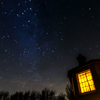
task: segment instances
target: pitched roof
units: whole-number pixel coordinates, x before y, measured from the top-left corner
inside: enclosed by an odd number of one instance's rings
[[[78,66],[68,71],[68,75],[67,75],[70,79],[72,77],[72,73],[80,69],[85,67],[94,63],[100,63],[100,59],[95,59],[91,60],[85,63],[81,66]]]

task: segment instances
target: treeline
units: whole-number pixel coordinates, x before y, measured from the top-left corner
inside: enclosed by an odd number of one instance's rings
[[[15,93],[10,95],[9,92],[3,92],[5,91],[0,92],[0,100],[74,100],[74,97],[72,87],[71,85],[67,85],[65,91],[66,89],[66,94],[61,94],[60,92],[60,94],[56,96],[56,91],[52,90],[46,88],[40,92],[34,91],[29,92],[31,91],[29,91],[23,92],[25,93],[21,92],[17,92]]]

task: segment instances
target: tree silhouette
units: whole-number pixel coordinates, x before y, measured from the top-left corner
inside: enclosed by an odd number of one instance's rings
[[[64,94],[60,94],[59,93],[58,98],[57,100],[66,100],[65,97],[65,95]]]
[[[3,96],[4,92],[2,92],[4,91],[0,92],[0,100],[4,99],[3,98]]]
[[[43,91],[42,89],[41,96],[40,100],[53,100],[55,96],[55,91],[47,89],[46,87]]]
[[[74,100],[74,96],[73,92],[72,87],[69,83],[66,87],[66,90],[67,96],[64,95],[66,94],[60,94],[57,96],[55,96],[56,92],[53,90],[48,89],[46,88],[41,91],[42,92],[33,91],[29,92],[31,91],[26,91],[25,93],[21,92],[17,92],[11,95],[9,95],[9,92],[7,92],[1,91],[0,94],[0,100],[66,100],[66,97],[67,97],[68,100]]]
[[[45,96],[47,91],[47,89],[43,90],[42,91],[40,100],[45,100]],[[47,100],[48,100],[48,99],[47,98]]]
[[[67,96],[68,100],[75,100],[74,95],[73,89],[71,84],[67,84],[66,89]]]
[[[54,99],[56,92],[52,90],[51,90],[49,94],[49,99],[52,100]]]
[[[24,100],[29,100],[30,95],[30,91],[28,91],[24,93]]]
[[[30,95],[30,100],[34,100],[37,99],[37,95],[36,91],[32,91]]]
[[[39,92],[37,92],[37,100],[41,100],[41,93]]]
[[[23,92],[19,92],[18,100],[24,100],[24,97]]]
[[[13,95],[11,95],[10,98],[10,100],[13,100]]]
[[[0,100],[9,100],[9,92],[2,92],[4,91],[0,92]]]
[[[19,93],[17,91],[15,94],[11,95],[11,100],[19,100]]]

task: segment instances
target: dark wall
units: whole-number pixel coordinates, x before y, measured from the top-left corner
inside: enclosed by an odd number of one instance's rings
[[[94,63],[90,64],[87,65],[83,66],[81,66],[83,67],[77,70],[72,73],[72,77],[74,85],[73,84],[74,87],[76,100],[100,100],[100,63]],[[84,94],[80,93],[79,92],[77,81],[76,74],[85,70],[88,70],[86,69],[90,69],[92,73],[93,78],[96,89],[96,91],[89,92],[87,93],[82,93]]]

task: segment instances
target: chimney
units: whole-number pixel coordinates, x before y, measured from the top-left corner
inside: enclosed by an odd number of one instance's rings
[[[84,55],[79,54],[79,57],[78,55],[77,59],[79,63],[79,66],[81,66],[85,64],[86,62],[86,57],[82,56]]]

